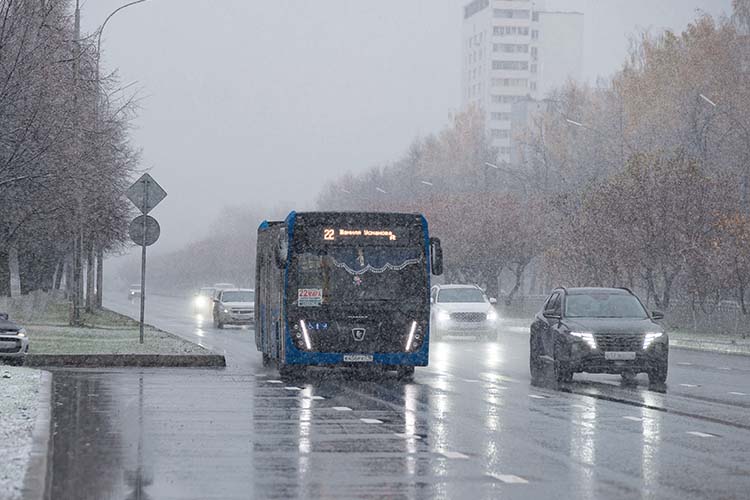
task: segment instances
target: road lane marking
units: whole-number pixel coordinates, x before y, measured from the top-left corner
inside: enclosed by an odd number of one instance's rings
[[[529,394],[529,397],[535,399],[547,399],[548,397],[548,396],[533,394]]]
[[[697,431],[686,431],[687,434],[699,437],[706,438],[713,437],[717,437],[716,435],[708,433],[705,433]]]
[[[277,384],[279,384],[284,383],[280,380],[267,380],[268,383]]]
[[[474,379],[473,379],[464,379],[464,382],[473,383],[477,383],[481,381]]]
[[[301,391],[302,389],[302,388],[294,386],[286,386],[285,389],[291,391]]]
[[[467,459],[470,457],[469,456],[459,452],[451,451],[440,451],[438,453],[449,459]]]
[[[399,433],[395,433],[395,435],[401,438],[408,439],[412,438],[415,439],[421,439],[421,436],[413,434]]]
[[[352,411],[352,409],[348,407],[342,406],[334,406],[333,409],[337,411]]]
[[[381,420],[372,418],[360,418],[361,421],[365,423],[371,424],[375,424],[384,423]]]
[[[735,392],[733,391],[728,393],[728,394],[738,396],[747,396],[747,394],[742,392]]]
[[[680,384],[680,386],[688,388],[695,388],[699,387],[699,385],[691,384],[686,384],[682,383],[684,384]]]
[[[316,400],[323,400],[326,398],[322,396],[314,395],[316,396],[312,396],[311,399]]]
[[[528,484],[528,480],[525,479],[519,476],[508,474],[499,474],[489,473],[488,476],[504,483],[511,484]]]
[[[633,421],[641,422],[644,420],[640,417],[629,416],[625,416],[622,418]]]
[[[726,371],[731,371],[732,369],[731,367],[721,366],[723,367],[718,367],[719,370]]]
[[[686,362],[678,362],[677,365],[684,366],[692,366],[693,364],[694,363]]]
[[[258,373],[253,376],[257,377],[267,377],[268,375],[264,373]]]

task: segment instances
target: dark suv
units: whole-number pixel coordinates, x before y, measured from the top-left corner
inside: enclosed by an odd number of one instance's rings
[[[625,380],[632,380],[637,373],[646,372],[651,384],[662,384],[666,381],[668,366],[668,337],[663,328],[653,320],[663,319],[663,314],[656,311],[649,313],[635,294],[625,288],[558,288],[548,297],[531,326],[530,347],[530,369],[532,381],[538,381],[546,365],[552,369],[557,382],[570,381],[576,372],[621,374]]]

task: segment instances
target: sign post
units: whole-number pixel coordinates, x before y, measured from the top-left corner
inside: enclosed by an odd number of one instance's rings
[[[144,344],[144,329],[146,282],[146,247],[151,245],[157,241],[160,234],[160,228],[158,222],[153,218],[147,215],[153,208],[165,198],[167,194],[161,187],[147,172],[137,180],[127,191],[126,195],[140,211],[143,215],[135,218],[130,224],[129,233],[132,240],[142,247],[141,264],[141,281],[139,343]]]

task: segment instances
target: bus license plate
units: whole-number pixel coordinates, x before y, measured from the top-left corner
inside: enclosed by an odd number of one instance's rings
[[[373,362],[373,355],[369,354],[344,354],[343,359],[344,362],[356,362],[360,363],[365,362]]]
[[[605,352],[605,359],[610,360],[635,360],[636,356],[636,352]]]

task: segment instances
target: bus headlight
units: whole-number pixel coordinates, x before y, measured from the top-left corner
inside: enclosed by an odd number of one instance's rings
[[[303,340],[306,348],[308,351],[312,349],[311,341],[307,327],[304,320],[300,320],[299,324],[301,328]]]
[[[417,322],[413,321],[410,328],[405,347],[405,349],[407,352],[411,351],[413,345],[416,337],[417,331]]]

